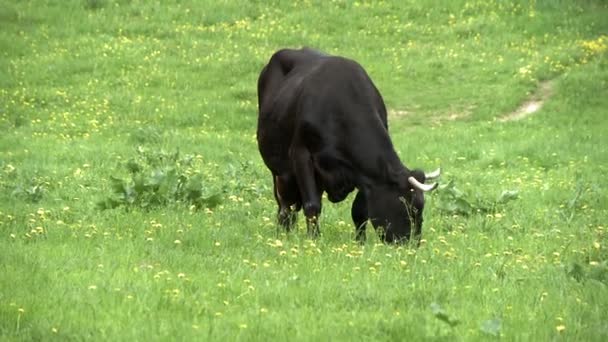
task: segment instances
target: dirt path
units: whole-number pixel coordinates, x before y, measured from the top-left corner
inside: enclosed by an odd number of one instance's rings
[[[528,97],[515,111],[505,114],[504,114],[496,119],[500,122],[508,122],[521,120],[539,111],[547,100],[552,96],[553,92],[554,82],[553,80],[540,82],[538,87],[533,94]],[[430,119],[432,123],[439,124],[445,121],[453,121],[468,117],[471,113],[473,107],[470,107],[463,110],[457,111],[451,111],[445,114],[431,117]],[[412,112],[408,110],[404,110],[388,109],[388,113],[389,117],[401,118],[406,117],[412,114]]]
[[[498,121],[503,122],[515,121],[523,119],[533,114],[541,109],[547,99],[552,95],[553,91],[553,81],[542,81],[536,91],[523,103],[514,111],[510,113],[504,115],[499,118],[498,117]]]

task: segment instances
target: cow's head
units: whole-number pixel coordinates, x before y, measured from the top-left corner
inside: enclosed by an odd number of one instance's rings
[[[412,235],[416,237],[420,235],[422,227],[424,203],[424,192],[432,191],[437,187],[437,183],[425,184],[426,181],[431,179],[436,178],[440,175],[440,170],[438,169],[432,173],[426,174],[419,170],[413,170],[405,178],[407,180],[396,185],[382,185],[371,188],[368,192],[368,213],[370,220],[375,228],[380,232],[385,242],[399,242],[409,240]]]

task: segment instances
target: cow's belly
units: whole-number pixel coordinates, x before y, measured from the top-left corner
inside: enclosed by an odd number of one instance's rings
[[[350,192],[354,191],[355,185],[352,179],[350,170],[339,162],[326,154],[314,157],[314,163],[317,180],[320,182],[323,189],[327,194],[330,201],[335,203],[343,201],[347,197]]]
[[[328,196],[328,198],[331,202],[335,203],[343,201],[352,191],[354,191],[355,186],[349,186],[351,187],[346,187],[329,189],[325,189]]]
[[[322,185],[324,189],[328,196],[328,198],[331,202],[335,203],[343,201],[355,188],[354,184],[347,178],[343,170],[333,170],[330,180],[322,180]]]

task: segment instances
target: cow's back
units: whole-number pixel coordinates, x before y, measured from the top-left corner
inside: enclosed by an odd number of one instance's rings
[[[285,49],[275,53],[263,70],[258,81],[259,116],[258,121],[258,144],[263,158],[269,168],[276,174],[290,171],[289,150],[297,130],[303,138],[301,142],[313,154],[318,153],[335,159],[330,169],[334,173],[342,173],[337,165],[356,169],[365,173],[372,172],[376,167],[376,160],[382,157],[377,153],[394,150],[387,132],[386,111],[382,97],[366,72],[357,62],[341,57],[324,55],[311,49],[293,50]]]
[[[281,91],[295,74],[303,75],[306,74],[306,70],[320,59],[327,56],[317,51],[308,48],[304,48],[299,50],[287,49],[280,50],[273,54],[268,63],[262,70],[258,79],[258,103],[260,113],[272,110],[272,103],[276,101]]]
[[[301,103],[299,111],[304,113],[308,112],[326,116],[331,115],[327,120],[346,120],[348,124],[354,123],[353,120],[368,120],[375,121],[379,118],[383,125],[387,127],[386,110],[382,97],[363,67],[354,61],[343,57],[329,56],[306,69],[307,73],[299,85],[301,92],[297,95]]]

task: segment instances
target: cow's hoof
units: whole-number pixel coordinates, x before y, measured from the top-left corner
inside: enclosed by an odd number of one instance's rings
[[[316,238],[320,235],[320,231],[317,217],[307,218],[307,232],[309,237],[312,238]]]
[[[278,212],[277,219],[278,223],[281,227],[285,228],[286,231],[291,231],[291,229],[296,226],[295,225],[297,220],[297,214],[295,211],[287,209],[288,210],[282,210]]]
[[[360,244],[362,245],[365,244],[366,240],[366,234],[363,230],[363,232],[357,232],[356,235],[356,241]]]

